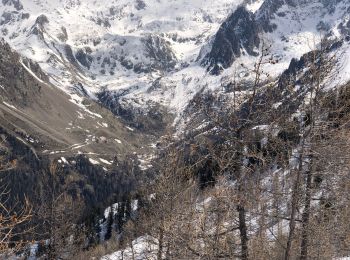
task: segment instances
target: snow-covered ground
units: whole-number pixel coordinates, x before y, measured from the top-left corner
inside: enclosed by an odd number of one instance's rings
[[[135,92],[144,92],[155,79],[162,76],[160,72],[148,73],[137,73],[133,70],[126,68],[131,61],[134,66],[141,64],[147,68],[151,62],[144,44],[144,38],[148,35],[159,36],[168,43],[174,55],[173,59],[178,61],[176,66],[178,71],[182,63],[195,61],[200,49],[217,30],[224,20],[243,0],[220,0],[216,2],[196,0],[167,1],[151,0],[118,1],[68,0],[62,1],[20,0],[24,8],[17,10],[11,3],[0,7],[1,23],[1,34],[20,53],[38,62],[41,66],[50,76],[51,82],[68,92],[72,92],[73,83],[81,82],[92,98],[103,86],[113,90],[127,88],[133,85],[140,85],[141,90]],[[67,52],[75,55],[80,51],[87,51],[92,60],[89,68],[81,64],[75,67]]]
[[[146,259],[153,260],[157,259],[157,255],[158,243],[156,239],[149,236],[144,236],[137,239],[132,242],[132,246],[128,247],[124,250],[121,250],[106,256],[102,257],[101,260],[119,260],[123,259],[128,260],[126,259],[142,260]]]
[[[84,0],[20,0],[23,7],[15,5],[10,1],[0,7],[0,33],[17,51],[39,63],[45,72],[49,74],[52,83],[72,95],[78,105],[83,102],[78,96],[87,95],[94,99],[97,93],[104,89],[116,91],[127,90],[123,99],[135,106],[146,106],[148,100],[168,106],[179,115],[197,92],[205,88],[217,89],[233,80],[245,80],[251,78],[257,58],[246,55],[238,58],[233,65],[219,76],[212,76],[200,65],[197,59],[200,53],[210,50],[212,39],[222,23],[244,0],[221,0],[213,1],[191,0],[120,0],[105,1]],[[322,1],[312,0],[293,6],[283,5],[273,16],[271,23],[276,24],[278,28],[270,33],[262,33],[261,38],[269,50],[263,68],[265,78],[274,79],[288,66],[292,58],[298,58],[308,51],[315,49],[326,32],[332,32],[334,37],[340,37],[339,24],[349,21],[350,15],[347,11],[348,1],[340,1],[332,11],[327,11]],[[339,81],[350,79],[348,59],[339,64]],[[259,17],[264,0],[248,1],[247,8]],[[344,48],[345,55],[349,56],[349,48]]]

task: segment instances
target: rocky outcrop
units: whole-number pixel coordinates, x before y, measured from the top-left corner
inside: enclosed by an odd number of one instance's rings
[[[102,105],[112,112],[117,116],[121,117],[125,122],[129,126],[145,133],[158,136],[163,134],[167,127],[173,121],[173,116],[168,113],[166,108],[154,102],[149,101],[145,106],[134,106],[131,102],[123,97],[135,91],[136,86],[130,89],[117,91],[110,91],[106,90],[102,91],[98,94],[98,98]]]
[[[211,50],[204,58],[201,63],[204,66],[208,66],[208,70],[215,75],[219,74],[224,69],[229,68],[238,56],[239,58],[242,54],[257,55],[255,50],[259,45],[260,41],[259,36],[260,28],[255,19],[254,14],[248,11],[245,7],[241,6],[224,22],[215,36]]]
[[[80,64],[89,69],[90,69],[91,64],[93,60],[93,59],[90,54],[92,53],[92,52],[91,48],[87,47],[86,48],[80,49],[77,52],[75,56],[77,60],[78,60]]]
[[[3,12],[0,18],[0,26],[9,24],[14,22],[19,21],[26,19],[27,19],[31,16],[30,15],[29,13],[25,13],[16,11],[7,11]]]
[[[34,24],[31,29],[31,33],[39,37],[39,39],[44,40],[44,37],[45,25],[49,23],[49,20],[46,15],[42,14],[43,15],[38,16]]]
[[[65,42],[68,40],[68,36],[67,29],[63,26],[61,27],[61,31],[62,32],[58,33],[57,37],[60,41]]]
[[[145,9],[146,5],[144,1],[142,0],[136,0],[135,8],[138,10],[140,10]]]
[[[350,41],[350,20],[347,22],[343,22],[339,24],[338,28],[340,32],[347,40],[348,41]]]
[[[177,60],[175,55],[171,48],[170,44],[167,42],[162,38],[156,35],[149,35],[143,39],[142,40],[145,46],[146,54],[151,60],[151,67],[153,70],[157,70],[168,71],[174,68],[176,64]]]
[[[2,40],[0,40],[0,86],[8,86],[10,89],[10,91],[5,91],[4,89],[0,89],[1,97],[3,99],[13,101],[19,106],[26,106],[31,100],[34,97],[40,96],[40,91],[41,87],[35,79],[25,70],[20,62],[21,58],[17,53],[13,52],[9,45]],[[22,60],[22,61],[28,69],[31,69],[36,76],[43,79],[43,80],[47,80],[47,78],[38,65],[26,59]]]
[[[22,10],[23,8],[23,7],[22,3],[18,0],[2,0],[2,4],[5,5],[12,6],[18,11]]]
[[[35,23],[37,25],[41,28],[43,28],[45,24],[49,23],[49,20],[46,15],[42,14],[43,15],[38,16]]]
[[[293,8],[294,7],[305,4],[311,2],[308,0],[265,0],[261,7],[258,11],[256,15],[256,18],[259,23],[264,31],[266,32],[270,32],[274,31],[277,27],[277,25],[270,21],[276,16],[274,15],[283,15],[283,13],[278,14],[278,10],[284,5],[287,5]]]
[[[99,17],[95,19],[93,18],[92,17],[92,21],[94,21],[97,25],[108,28],[112,26],[111,25],[108,19],[106,18],[101,18]]]
[[[114,70],[116,66],[116,62],[121,64],[126,70],[132,70],[136,73],[150,73],[155,71],[166,72],[170,71],[175,68],[178,61],[175,54],[172,49],[170,44],[163,38],[157,35],[149,34],[142,37],[127,37],[117,36],[112,40],[118,43],[118,45],[113,44],[109,46],[108,53],[106,48],[103,52],[108,56],[104,58],[101,65],[104,70],[110,69]]]

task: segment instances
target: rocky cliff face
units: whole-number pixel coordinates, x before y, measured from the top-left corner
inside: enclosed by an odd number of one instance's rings
[[[1,172],[1,178],[6,180],[8,188],[11,192],[11,199],[7,203],[14,204],[16,198],[23,199],[26,195],[36,209],[41,204],[43,195],[53,180],[57,186],[57,192],[68,185],[70,194],[74,197],[82,199],[87,208],[102,208],[113,199],[122,196],[134,189],[138,178],[129,173],[129,166],[136,167],[132,170],[136,175],[140,172],[138,156],[151,152],[150,144],[155,141],[155,133],[148,135],[126,127],[125,123],[118,119],[108,110],[101,107],[90,100],[81,101],[87,106],[79,105],[69,96],[50,84],[47,76],[41,69],[37,63],[22,57],[14,51],[4,41],[0,41],[0,158],[14,166]],[[57,165],[57,176],[52,180],[50,169],[52,164]],[[125,165],[126,160],[130,166]]]
[[[339,56],[338,69],[342,79],[347,80],[348,65],[340,65],[349,54],[346,48],[349,35],[349,6],[346,0],[323,1],[283,0],[248,1],[222,0],[209,4],[201,2],[182,0],[177,2],[149,1],[122,1],[115,3],[84,1],[55,1],[49,2],[22,0],[11,1],[2,0],[0,27],[2,36],[22,55],[15,54],[9,58],[2,54],[5,62],[0,65],[4,75],[0,80],[2,97],[5,103],[1,103],[4,117],[9,121],[7,129],[14,129],[43,138],[44,147],[38,150],[56,154],[70,146],[68,154],[83,145],[85,152],[102,152],[105,148],[95,141],[107,139],[108,154],[126,152],[129,143],[133,147],[140,139],[149,138],[148,134],[160,128],[154,138],[172,123],[173,118],[177,119],[174,125],[181,131],[182,123],[186,122],[191,101],[197,94],[209,89],[215,92],[228,91],[233,84],[233,79],[248,91],[254,76],[254,69],[263,43],[267,50],[262,60],[262,80],[269,82],[278,79],[293,59],[299,58],[310,50],[310,42],[312,39],[317,49],[322,40],[316,37],[322,33],[326,38],[343,40],[344,46],[337,49],[345,55]],[[137,134],[133,133],[126,126],[139,130]],[[13,59],[12,65],[6,65],[7,59]],[[20,124],[13,125],[14,118],[19,119]],[[138,137],[134,143],[130,137],[134,135]],[[4,44],[3,53],[10,47]],[[123,144],[116,144],[116,139],[121,140]],[[164,19],[159,18],[160,13],[164,14]],[[203,55],[198,58],[200,49]]]
[[[249,12],[246,8],[242,6],[237,9],[221,26],[214,38],[211,50],[204,58],[201,64],[208,67],[208,69],[212,74],[217,75],[224,69],[229,68],[238,57],[245,55],[257,56],[258,54],[257,50],[259,46],[260,42],[259,34],[260,30],[260,26],[256,21],[253,13]]]
[[[23,5],[21,4],[20,0],[2,0],[2,4],[5,5],[12,6],[18,11],[22,10],[23,9]]]

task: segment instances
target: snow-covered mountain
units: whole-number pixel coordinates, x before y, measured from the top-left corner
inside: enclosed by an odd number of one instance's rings
[[[78,85],[82,85],[86,94],[93,98],[103,88],[110,90],[128,89],[133,87],[138,90],[131,92],[131,97],[140,96],[139,101],[145,96],[150,99],[154,95],[147,95],[147,91],[154,81],[166,75],[175,73],[196,60],[199,50],[216,31],[222,22],[241,1],[221,0],[213,4],[200,1],[141,1],[84,1],[47,1],[3,1],[0,8],[1,22],[1,34],[10,43],[12,47],[23,55],[36,61],[49,76],[52,83],[69,93],[82,92]]]
[[[298,58],[307,52],[317,47],[323,37],[344,38],[349,37],[349,7],[347,1],[296,0],[292,1],[246,1],[240,0],[198,1],[180,0],[166,1],[162,0],[108,1],[78,0],[3,0],[0,9],[1,18],[0,22],[1,34],[19,53],[37,62],[48,75],[52,83],[70,94],[84,95],[96,99],[101,92],[106,93],[123,108],[136,107],[147,110],[150,105],[159,104],[170,107],[170,111],[181,113],[193,96],[204,88],[216,89],[230,81],[233,75],[237,75],[240,80],[248,80],[260,53],[262,44],[268,49],[264,69],[268,79],[273,80],[287,68],[292,58]],[[344,47],[345,54],[349,55]]]
[[[321,40],[326,38],[336,43],[333,51],[337,58],[336,68],[328,76],[329,88],[350,81],[350,8],[347,0],[335,0],[331,1],[317,0],[308,1],[304,0],[220,0],[216,1],[184,0],[120,0],[106,1],[84,0],[2,0],[0,4],[0,34],[22,57],[19,61],[25,70],[40,83],[48,82],[67,93],[66,101],[75,104],[79,113],[86,113],[95,118],[97,129],[104,128],[98,124],[110,125],[89,109],[89,99],[97,102],[125,120],[133,128],[152,133],[166,129],[172,122],[174,113],[177,119],[174,124],[180,131],[193,112],[188,107],[192,98],[202,91],[209,90],[223,94],[232,81],[249,83],[255,75],[255,65],[261,57],[261,82],[274,82],[290,64],[293,59],[319,47]],[[85,133],[69,145],[83,142],[91,134]],[[78,116],[79,126],[92,124],[83,116]],[[72,128],[69,121],[63,122],[62,129]],[[21,104],[7,102],[15,108]],[[41,69],[36,68],[35,61]]]
[[[36,173],[48,171],[49,159],[56,160],[67,173],[67,179],[74,175],[72,182],[78,186],[74,190],[88,201],[87,205],[104,204],[108,199],[123,200],[138,180],[142,183],[141,173],[158,174],[152,171],[152,161],[155,148],[162,149],[161,137],[167,133],[176,134],[190,143],[198,137],[213,134],[215,139],[226,135],[208,118],[204,119],[203,113],[197,106],[196,99],[206,102],[219,113],[229,107],[238,115],[241,121],[250,120],[253,132],[264,135],[264,130],[275,127],[274,116],[295,122],[304,120],[301,107],[314,97],[308,91],[315,74],[322,74],[321,90],[331,90],[350,81],[350,0],[218,0],[214,1],[190,0],[0,0],[0,39],[0,71],[0,141],[7,149],[6,158],[19,160],[29,180],[36,180]],[[323,49],[323,54],[333,62],[326,70],[321,72],[309,72],[311,66],[319,57],[317,52],[310,51]],[[245,118],[248,98],[253,92],[257,102],[249,104],[249,110],[272,110],[272,117]],[[138,252],[143,255],[144,236],[134,241]],[[232,95],[241,100],[238,105],[230,103]],[[259,106],[259,99],[270,101],[264,106]],[[32,188],[19,181],[23,191]],[[125,253],[117,252],[114,256],[118,259]],[[260,88],[255,96],[252,85]],[[263,147],[268,140],[264,137],[261,142]],[[329,91],[333,98],[337,91]],[[287,87],[290,78],[294,83]],[[293,133],[282,133],[283,137]],[[45,180],[44,175],[37,178]]]

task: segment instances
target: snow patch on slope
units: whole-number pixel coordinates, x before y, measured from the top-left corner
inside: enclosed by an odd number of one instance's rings
[[[132,247],[129,247],[122,251],[118,251],[112,254],[102,257],[101,260],[120,260],[122,259],[127,260],[136,259],[134,260],[152,259],[156,259],[158,246],[158,240],[150,236],[142,236],[144,237],[140,237],[132,242]]]
[[[260,8],[264,1],[265,0],[257,0],[255,1],[251,1],[251,3],[247,4],[247,10],[252,11],[250,12],[256,13]]]
[[[210,42],[221,25],[243,0],[219,0],[215,1],[189,0],[147,0],[142,1],[128,0],[97,1],[93,0],[75,1],[62,0],[42,1],[22,0],[23,10],[18,11],[12,6],[0,6],[0,14],[11,13],[11,19],[0,26],[3,35],[13,48],[23,55],[36,61],[49,76],[51,82],[71,95],[71,100],[93,117],[101,118],[101,116],[90,111],[83,103],[83,97],[96,99],[96,94],[103,90],[122,93],[123,101],[138,107],[146,107],[150,101],[169,107],[169,111],[177,114],[179,119],[191,99],[199,92],[205,89],[220,91],[222,87],[232,82],[234,77],[236,81],[247,81],[254,77],[254,67],[258,57],[244,55],[236,60],[232,67],[226,70],[219,77],[211,76],[199,63],[197,59],[201,50],[210,49]],[[341,21],[349,21],[348,4],[345,0],[338,2],[333,11],[329,13],[319,0],[312,0],[293,7],[283,4],[270,22],[278,26],[272,33],[262,33],[262,39],[269,48],[269,53],[262,68],[265,80],[274,80],[288,67],[291,59],[296,58],[317,47],[326,28],[335,38],[340,36],[338,27]],[[350,69],[348,62],[349,51],[344,49],[344,59],[340,64],[339,78],[347,79]],[[264,0],[248,2],[247,9],[258,14]],[[171,64],[173,53],[177,63],[169,68],[161,62],[168,57]],[[38,23],[38,18],[46,15],[47,22]]]

